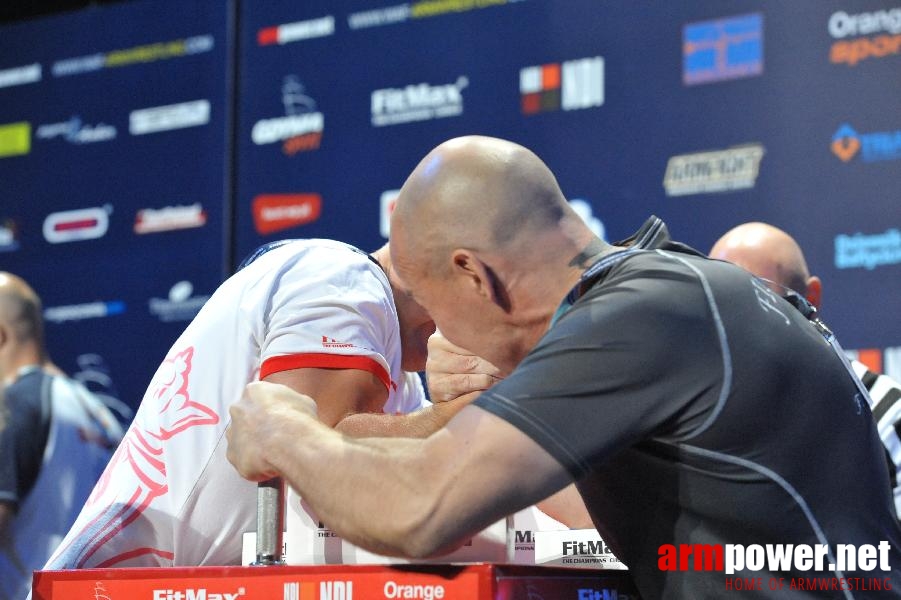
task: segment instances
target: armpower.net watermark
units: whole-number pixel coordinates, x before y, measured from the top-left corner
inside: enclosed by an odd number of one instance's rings
[[[879,576],[890,571],[889,557],[890,543],[884,540],[877,545],[837,544],[833,550],[828,544],[754,544],[745,546],[740,544],[663,544],[658,549],[658,568],[662,571],[719,571],[725,574],[725,590],[779,590],[783,589],[873,591],[892,590],[891,578]],[[872,577],[845,577],[844,572],[857,573],[862,572],[873,573]]]

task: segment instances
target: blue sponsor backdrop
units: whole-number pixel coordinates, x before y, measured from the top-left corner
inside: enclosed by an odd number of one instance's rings
[[[136,407],[154,370],[199,303],[222,279],[229,240],[224,234],[228,195],[231,62],[230,4],[219,1],[185,3],[159,0],[94,8],[6,26],[0,31],[0,238],[0,268],[24,276],[44,299],[50,355],[63,369],[88,381],[91,386]],[[27,147],[15,144],[16,132],[26,126]]]
[[[285,237],[332,237],[372,250],[384,243],[391,196],[425,152],[448,137],[476,133],[510,138],[535,150],[554,170],[565,193],[610,241],[630,235],[650,213],[665,218],[675,237],[705,251],[727,229],[746,220],[765,220],[796,236],[825,287],[824,314],[847,348],[875,349],[882,368],[901,377],[901,210],[898,203],[901,186],[901,3],[871,0],[737,1],[726,6],[714,0],[654,5],[590,0],[423,0],[410,3],[332,0],[182,3],[161,0],[124,4],[6,27],[0,33],[0,82],[29,77],[28,70],[3,73],[40,62],[42,81],[0,87],[0,124],[31,122],[31,152],[15,155],[15,128],[0,139],[0,178],[12,195],[0,205],[0,219],[16,223],[8,252],[0,253],[0,266],[28,275],[51,307],[110,301],[116,316],[50,324],[53,353],[70,371],[78,354],[95,353],[106,359],[123,399],[133,405],[192,308],[257,244]],[[52,211],[111,206],[108,233],[100,239],[51,244],[42,237],[43,218]],[[208,123],[133,136],[128,127],[132,110],[208,100]],[[117,56],[128,65],[60,78],[51,73],[55,61],[188,39],[193,55],[165,47]],[[116,139],[79,144],[36,137],[39,125],[64,123],[76,115],[99,138],[98,123],[116,127]],[[194,204],[202,204],[206,225],[154,234],[134,234],[136,212],[142,209],[180,208],[156,220],[190,221]],[[146,114],[137,127],[199,118],[202,107],[189,104],[166,115]],[[158,308],[176,321],[164,323],[150,309],[152,297]],[[230,18],[239,25],[233,40],[229,35]]]

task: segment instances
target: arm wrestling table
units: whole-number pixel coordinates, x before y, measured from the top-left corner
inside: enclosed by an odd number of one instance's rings
[[[94,569],[34,572],[32,600],[355,600],[383,599],[426,600],[635,600],[639,597],[627,571],[524,564],[499,564],[484,562],[465,564],[366,564],[285,565],[286,547],[283,543],[286,490],[279,479],[260,483],[258,490],[258,531],[255,537],[256,560],[249,566]],[[551,545],[561,546],[563,555],[578,544],[578,531],[556,531],[563,536]],[[510,517],[507,530],[507,558],[516,558],[516,537],[512,536],[515,518]],[[596,548],[588,553],[594,563],[603,563],[607,558],[596,556]],[[533,546],[529,551],[529,560],[536,560]],[[530,542],[531,530],[521,540]],[[289,509],[288,534],[292,530]],[[532,528],[537,526],[530,522],[525,526]],[[387,559],[371,555],[373,559]]]

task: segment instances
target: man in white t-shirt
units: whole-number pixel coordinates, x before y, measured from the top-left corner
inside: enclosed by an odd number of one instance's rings
[[[174,344],[152,379],[130,428],[69,534],[44,569],[240,564],[242,533],[256,529],[256,485],[241,478],[226,459],[225,431],[229,421],[228,407],[239,399],[247,383],[258,380],[280,383],[317,398],[319,419],[349,435],[426,436],[458,410],[461,403],[428,404],[416,371],[424,369],[428,339],[436,327],[426,312],[407,295],[394,292],[392,267],[387,246],[369,255],[345,244],[327,240],[299,240],[272,244],[258,251],[251,262],[222,284]],[[403,417],[396,417],[428,405],[428,409]]]

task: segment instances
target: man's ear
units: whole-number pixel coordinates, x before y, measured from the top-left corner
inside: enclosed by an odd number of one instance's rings
[[[818,309],[820,309],[822,288],[821,280],[815,276],[811,276],[807,281],[807,288],[805,296],[808,302]]]
[[[464,278],[462,279],[472,285],[476,293],[506,312],[510,311],[510,300],[504,285],[495,271],[476,254],[470,250],[458,249],[451,253],[454,272]]]

